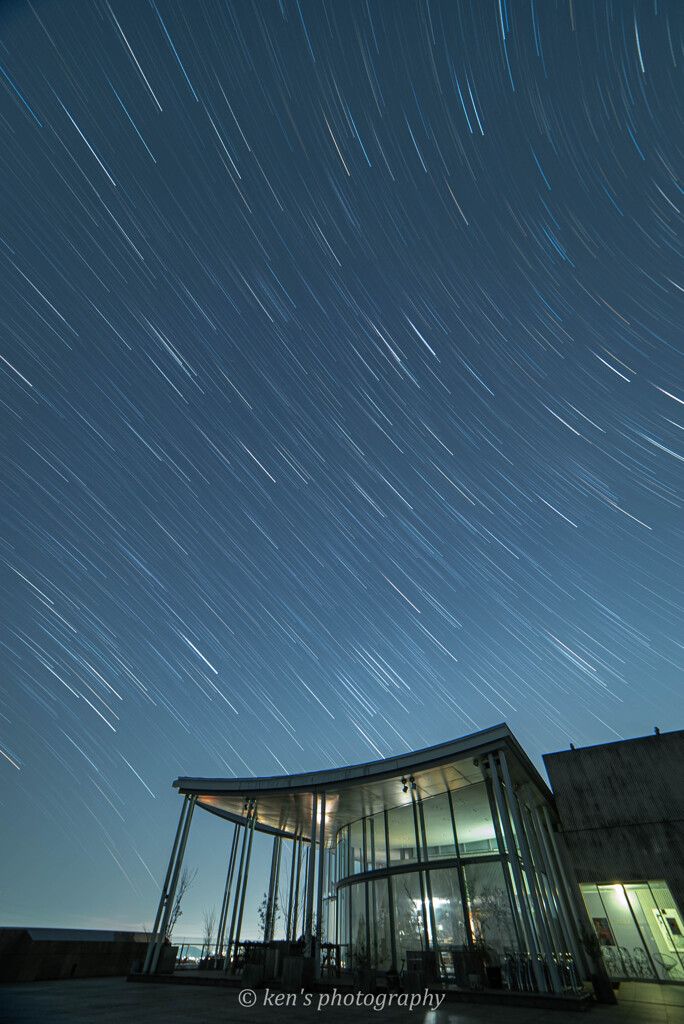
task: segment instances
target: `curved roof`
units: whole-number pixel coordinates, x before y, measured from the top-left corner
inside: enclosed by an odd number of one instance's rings
[[[478,762],[480,758],[501,749],[505,749],[513,782],[531,782],[543,802],[553,801],[550,791],[506,724],[502,723],[491,728],[437,745],[393,757],[335,769],[290,775],[256,778],[179,778],[172,784],[180,793],[197,795],[199,806],[230,821],[245,822],[246,803],[251,800],[257,800],[257,830],[287,836],[302,834],[307,841],[310,837],[312,814],[312,794],[326,793],[326,834],[329,838],[342,826],[361,817],[411,802],[406,780],[412,779],[419,795],[425,799],[448,790],[454,791],[482,782],[483,778]]]

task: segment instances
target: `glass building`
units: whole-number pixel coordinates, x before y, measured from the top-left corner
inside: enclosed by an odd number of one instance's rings
[[[240,940],[249,862],[254,831],[274,836],[268,897],[285,889],[287,906],[282,908],[284,940],[291,941],[302,935],[317,972],[331,961],[344,970],[362,965],[377,971],[422,969],[435,979],[458,979],[479,960],[501,968],[501,982],[509,987],[562,994],[586,972],[579,936],[583,910],[576,885],[568,882],[557,833],[558,819],[552,794],[506,725],[405,755],[336,770],[261,779],[178,779],[174,784],[185,799],[145,969],[153,971],[195,806],[235,824],[217,943],[228,970]],[[265,921],[265,939],[274,938],[274,922]],[[281,862],[289,864],[289,878],[280,881]],[[291,856],[282,857],[286,845],[291,843]]]

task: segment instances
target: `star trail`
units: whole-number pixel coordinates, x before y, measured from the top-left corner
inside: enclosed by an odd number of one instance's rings
[[[6,836],[0,892],[5,924],[138,924],[153,912],[178,806],[169,784],[177,776],[265,775],[344,765],[435,743],[506,720],[532,754],[682,726],[684,401],[682,231],[684,7],[679,1],[530,0],[184,0],[33,0],[0,7],[0,105],[4,209],[0,234],[2,451],[0,767]]]

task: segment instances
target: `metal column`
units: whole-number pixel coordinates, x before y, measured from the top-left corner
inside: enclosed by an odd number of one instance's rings
[[[231,888],[237,852],[238,840],[238,824],[236,821],[233,836],[230,853],[223,899],[217,932],[215,951],[215,956],[218,956],[223,943]]]
[[[395,915],[394,898],[392,880],[392,876],[388,875],[387,879],[388,891],[388,905],[390,929],[391,968],[397,971],[397,955],[395,925]],[[386,809],[383,813],[385,834],[386,866],[389,870],[390,864],[390,854],[389,817]]]
[[[278,897],[278,890],[280,866],[282,838],[278,835],[274,840],[274,846],[271,871],[271,878],[269,884],[269,895],[267,901],[267,912],[265,924],[265,934],[264,938],[266,942],[272,941],[274,933],[279,904]]]
[[[518,916],[515,912],[516,904],[516,899],[511,877],[510,857],[515,855],[515,848],[508,852],[510,856],[506,859],[506,850],[492,785],[492,779],[485,776],[485,787],[487,794],[494,827],[497,844],[500,852],[504,877],[504,881],[513,916],[513,922],[519,950],[523,950],[525,943],[521,934]]]
[[[518,793],[518,803],[523,825],[535,867],[535,874],[540,899],[548,925],[550,936],[556,955],[560,955],[563,951],[567,951],[568,946],[564,937],[556,901],[553,896],[547,869],[539,841],[536,834],[529,809]],[[543,882],[546,875],[546,884]]]
[[[509,861],[513,874],[518,895],[517,903],[519,908],[526,941],[537,986],[540,992],[546,991],[546,983],[539,962],[539,952],[527,902],[527,896],[510,817],[503,795],[495,761],[495,757],[493,753],[489,758],[495,798],[509,853]]]
[[[316,925],[314,947],[315,964],[314,962],[315,977],[320,978],[321,947],[323,920],[323,897],[325,842],[325,827],[326,793],[322,792],[320,799],[320,814],[321,818],[319,829],[319,856],[317,886],[316,917]]]
[[[149,968],[149,973],[155,973],[166,934],[173,905],[184,855],[197,796],[194,794],[189,797],[187,814],[185,820],[171,883],[168,893],[162,921]]]
[[[285,935],[286,940],[290,941],[292,937],[291,934],[292,912],[293,905],[294,885],[296,864],[297,842],[297,836],[295,832],[292,845],[292,851],[290,877],[288,896],[288,900]]]
[[[518,793],[518,803],[534,862],[538,866],[537,875],[540,896],[545,909],[551,935],[555,947],[555,951],[558,955],[569,950],[568,942],[565,937],[561,913],[558,905],[558,901],[554,894],[552,880],[539,836],[536,830],[529,805],[534,806],[533,794],[528,782],[524,787],[524,794],[527,798],[527,804],[523,798],[523,792]],[[544,875],[547,881],[544,885]]]
[[[297,853],[297,865],[292,919],[291,928],[291,937],[292,941],[296,941],[297,937],[297,930],[299,911],[300,891],[301,871],[303,851],[302,840],[302,835],[300,831],[299,837]]]
[[[308,864],[305,927],[305,946],[304,955],[309,958],[312,954],[313,909],[316,833],[318,797],[317,792],[312,792],[312,815]]]
[[[460,856],[458,836],[458,832],[456,824],[451,791],[447,791],[457,863],[457,873],[458,877],[461,901],[464,919],[464,926],[467,948],[472,951],[474,945],[473,940],[470,916],[470,910],[468,902],[466,882]],[[513,913],[513,905],[511,899],[512,909]]]
[[[430,925],[430,929],[432,934],[432,943],[434,954],[434,969],[437,977],[441,976],[441,966],[439,960],[440,955],[439,948],[437,930],[431,879],[429,870],[425,872],[425,881],[427,896]],[[429,864],[426,829],[422,801],[419,795],[417,797],[417,804],[421,833],[422,843],[426,864]]]
[[[190,798],[186,795],[183,801],[178,825],[166,874],[162,889],[156,916],[146,956],[142,970],[143,975],[148,973],[154,949],[157,939],[159,926],[168,895],[169,885],[187,811]]]
[[[233,903],[233,908],[224,963],[224,973],[226,973],[231,962],[232,950],[236,924],[244,863],[246,851],[247,839],[253,804],[250,803],[247,808],[247,815],[245,820],[243,836],[241,847],[240,859]]]
[[[417,865],[421,895],[423,928],[425,945],[425,953],[429,952],[431,947],[428,925],[427,897],[425,879],[425,873],[421,867],[421,842],[419,832],[418,816],[415,792],[411,783],[411,797],[413,814],[416,849]]]
[[[547,831],[550,842],[550,847],[553,852],[558,869],[558,877],[563,889],[568,907],[576,928],[576,933],[579,937],[584,930],[589,928],[589,918],[581,895],[576,885],[569,881],[571,877],[561,844],[557,840],[549,812],[547,807],[542,807],[544,817],[547,827]],[[581,963],[584,967],[585,973],[590,974],[593,969],[588,957],[582,953]]]
[[[523,862],[526,872],[529,889],[536,917],[539,923],[539,931],[554,991],[558,994],[562,994],[563,988],[557,964],[553,954],[549,937],[549,928],[548,923],[545,919],[544,907],[539,893],[534,863],[516,798],[509,773],[505,752],[500,749],[499,757],[509,799],[509,804],[519,838]]]
[[[584,967],[583,958],[577,944],[577,940],[573,927],[572,915],[567,905],[565,892],[557,871],[549,841],[533,800],[529,786],[525,786],[529,798],[531,815],[540,843],[542,857],[546,867],[547,874],[554,889],[562,928],[568,945],[568,949],[577,965],[578,971],[582,971]]]
[[[264,933],[263,940],[267,943],[270,939],[271,920],[273,916],[273,906],[275,879],[275,873],[278,856],[278,851],[279,837],[275,836],[273,840],[273,845],[269,881],[264,918]]]
[[[236,948],[239,943],[247,888],[254,833],[257,816],[257,804],[254,800],[252,817],[249,828],[249,839],[245,864],[241,895],[234,942]]]

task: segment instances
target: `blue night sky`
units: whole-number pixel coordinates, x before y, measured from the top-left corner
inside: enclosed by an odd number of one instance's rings
[[[152,919],[181,803],[170,784],[179,775],[263,775],[339,766],[437,743],[506,720],[537,764],[545,751],[682,727],[684,402],[682,230],[684,3],[673,2],[384,0],[31,1],[0,7],[0,154],[4,200],[0,234],[2,449],[0,771],[2,777],[1,924],[138,927]],[[187,859],[200,870],[183,919],[184,931],[198,929],[202,908],[219,900],[231,829],[198,811]]]

